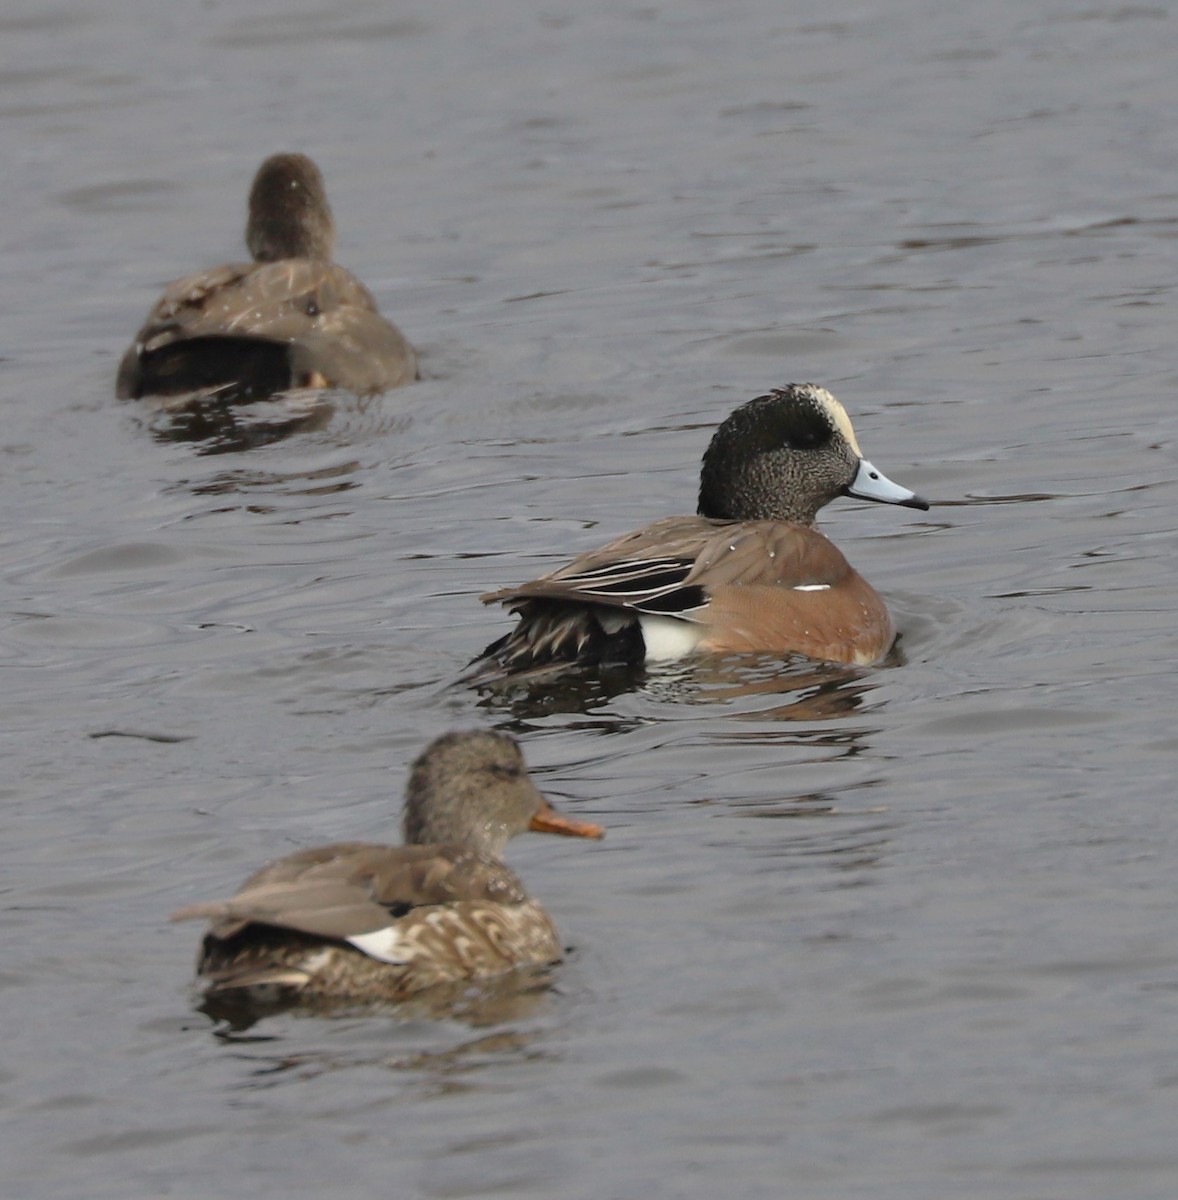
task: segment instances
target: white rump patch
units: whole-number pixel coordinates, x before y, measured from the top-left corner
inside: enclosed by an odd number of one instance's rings
[[[374,959],[396,965],[402,965],[411,961],[412,953],[406,953],[406,948],[400,945],[401,938],[396,926],[389,926],[381,929],[348,937],[344,940]]]
[[[791,590],[802,592],[817,592],[830,590],[831,584],[819,583],[821,584],[804,584],[794,586]]]
[[[660,615],[643,613],[638,616],[645,646],[645,661],[663,661],[683,658],[695,651],[701,639],[702,631],[694,622]]]

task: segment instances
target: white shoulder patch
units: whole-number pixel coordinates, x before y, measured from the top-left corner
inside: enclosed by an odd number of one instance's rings
[[[405,952],[406,948],[399,945],[401,938],[395,925],[343,939],[373,959],[398,965],[410,962],[412,955]]]
[[[817,592],[830,590],[831,585],[823,583],[821,584],[804,584],[794,586],[791,590],[802,592]]]

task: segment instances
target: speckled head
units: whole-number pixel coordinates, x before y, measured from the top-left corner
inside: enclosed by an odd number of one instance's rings
[[[334,224],[322,176],[316,164],[303,154],[284,153],[274,155],[263,162],[256,173],[249,196],[249,212],[245,238],[247,247],[256,262],[271,262],[289,258],[331,259],[334,246]]]
[[[747,520],[770,519],[812,525],[820,508],[842,494],[925,509],[929,505],[914,493],[891,482],[864,459],[846,411],[833,394],[814,384],[796,384],[773,390],[738,407],[718,428],[703,458],[698,512],[703,516],[718,519]]]
[[[601,827],[560,815],[554,811],[530,779],[519,744],[510,735],[489,731],[467,731],[446,733],[431,743],[413,764],[408,782],[403,823],[406,844],[460,844],[469,846],[490,857],[498,858],[510,838],[528,829],[587,837],[602,837]]]

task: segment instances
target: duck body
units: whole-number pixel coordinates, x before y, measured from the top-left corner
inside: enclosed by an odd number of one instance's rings
[[[779,649],[822,660],[870,665],[886,654],[896,634],[886,603],[829,539],[814,529],[777,521],[721,521],[695,516],[667,518],[578,557],[570,565],[530,583],[487,595],[485,602],[506,602],[521,619],[516,629],[486,651],[516,671],[548,662],[627,664],[674,659],[696,652],[739,653]]]
[[[319,169],[306,155],[274,155],[259,168],[251,194],[246,240],[255,260],[222,265],[181,278],[168,286],[122,358],[116,380],[116,396],[127,399],[197,393],[249,399],[295,388],[339,387],[359,394],[373,394],[413,381],[417,373],[415,352],[399,330],[382,316],[370,291],[349,271],[333,262],[334,227]]]
[[[417,378],[415,353],[398,329],[382,317],[371,294],[351,272],[334,263],[305,259],[288,259],[277,262],[227,264],[188,276],[169,285],[122,358],[116,382],[117,398],[224,391],[244,400],[296,388],[338,387],[365,396],[407,384]]]
[[[196,906],[191,915],[213,917],[198,956],[197,970],[212,991],[283,988],[313,999],[339,997],[369,1001],[398,1001],[431,986],[498,975],[517,967],[558,961],[561,951],[554,926],[542,907],[528,896],[517,876],[501,863],[460,846],[391,846],[363,843],[341,843],[303,851],[271,863],[249,878],[234,898],[219,905]]]
[[[407,844],[400,847],[352,841],[307,849],[272,862],[248,878],[230,900],[192,905],[173,915],[175,920],[205,918],[211,921],[198,953],[197,970],[209,995],[233,993],[272,1001],[276,994],[310,1000],[329,999],[360,1003],[394,1002],[436,985],[488,978],[517,968],[556,962],[562,952],[551,919],[497,854],[509,836],[526,828],[585,837],[601,837],[601,828],[556,814],[526,777],[517,743],[502,733],[445,734],[419,758],[411,775],[405,825]],[[456,835],[452,840],[432,841],[434,832]]]
[[[483,651],[488,667],[507,676],[568,665],[610,665],[678,658],[696,652],[784,652],[840,663],[870,665],[885,656],[896,635],[886,603],[813,523],[818,509],[839,493],[922,509],[928,503],[887,479],[863,458],[844,410],[826,390],[807,383],[778,390],[740,407],[719,428],[704,458],[698,514],[663,519],[579,556],[566,566],[539,579],[482,596],[484,603],[505,603],[519,618],[516,628]]]

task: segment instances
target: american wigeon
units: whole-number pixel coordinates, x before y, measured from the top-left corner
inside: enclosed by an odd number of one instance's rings
[[[192,905],[174,914],[172,920],[211,919],[198,958],[198,973],[207,983],[207,995],[250,992],[259,999],[273,999],[276,993],[314,1000],[327,998],[359,1002],[397,1001],[434,985],[494,976],[517,967],[555,962],[562,952],[550,918],[499,858],[509,838],[527,829],[593,838],[604,836],[601,827],[556,813],[532,783],[516,739],[498,732],[450,732],[431,743],[413,765],[407,787],[403,847],[347,842],[304,850],[272,862],[250,877],[230,900]]]
[[[471,675],[477,681],[564,664],[629,663],[681,657],[692,652],[791,652],[830,662],[867,665],[878,661],[891,647],[896,632],[884,601],[814,525],[818,510],[841,495],[927,510],[928,502],[886,478],[862,454],[845,409],[828,391],[811,383],[773,390],[740,406],[718,427],[703,458],[698,515],[666,518],[577,557],[569,565],[532,582],[483,595],[484,603],[502,603],[520,616],[516,628],[483,651],[484,669]]]
[[[246,243],[254,262],[227,264],[184,277],[168,285],[120,362],[115,389],[119,398],[197,393],[224,394],[243,399],[295,388],[337,387],[360,394],[373,394],[416,379],[415,352],[397,328],[380,315],[374,297],[352,273],[333,262],[334,224],[320,170],[310,158],[300,154],[277,154],[262,162],[250,191]]]

